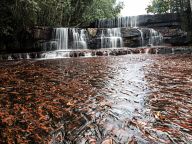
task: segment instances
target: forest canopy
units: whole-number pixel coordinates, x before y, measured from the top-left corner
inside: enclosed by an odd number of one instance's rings
[[[124,5],[121,3],[117,3],[116,0],[1,0],[0,7],[0,31],[1,37],[4,36],[17,34],[20,31],[29,27],[36,26],[49,26],[60,27],[58,26],[67,27],[71,27],[84,26],[97,19],[106,18],[111,18],[117,16]]]
[[[157,14],[170,13],[180,13],[190,10],[190,0],[152,0],[151,4],[146,8],[148,14],[149,13]]]
[[[191,41],[192,41],[192,0],[152,0],[151,4],[146,8],[148,14],[149,13],[157,14],[170,13],[177,13],[181,20],[182,24],[182,29],[183,29],[189,32]]]

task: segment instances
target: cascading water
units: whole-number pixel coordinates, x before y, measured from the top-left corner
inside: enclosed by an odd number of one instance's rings
[[[86,37],[85,33],[85,29],[81,29],[80,32],[78,29],[74,28],[72,28],[73,42],[73,48],[76,49],[87,49]]]
[[[75,49],[85,49],[87,48],[86,35],[86,30],[84,29],[80,29],[82,30],[75,28],[57,28],[53,30],[55,31],[54,32],[53,37],[54,41],[49,42],[50,47],[52,47],[49,49],[53,49],[53,48],[56,44],[56,50],[60,50]],[[47,43],[44,43],[43,47],[46,47],[47,50],[48,45]],[[72,38],[70,38],[70,35],[72,35]],[[72,45],[69,44],[73,43],[72,44]],[[69,41],[71,40],[72,42]]]
[[[126,40],[126,38],[130,38],[132,40],[128,41],[125,41],[125,46],[126,44],[128,48],[130,46],[128,44],[132,45],[131,42],[133,43],[137,43],[136,46],[145,46],[158,45],[162,43],[163,39],[162,35],[158,32],[153,29],[147,28],[139,28],[139,16],[132,16],[130,17],[119,17],[114,19],[108,20],[100,20],[97,27],[101,27],[104,28],[104,29],[99,29],[98,35],[96,34],[95,36],[100,36],[100,38],[96,37],[94,37],[96,40],[88,39],[90,36],[88,38],[88,34],[86,29],[72,28],[58,28],[54,29],[54,35],[52,41],[48,42],[44,42],[43,45],[44,50],[52,51],[53,50],[59,50],[78,49],[87,49],[88,47],[103,48],[112,48],[123,47],[124,45],[123,39],[122,36]],[[139,31],[135,33],[131,31],[127,31],[127,27],[129,29],[136,29]],[[101,44],[97,41],[100,39]],[[95,47],[95,45],[96,41],[98,43]],[[105,27],[111,27],[106,29],[105,30]],[[87,46],[87,41],[89,44],[89,46]],[[117,27],[118,28],[113,28],[113,27]],[[121,31],[123,32],[121,35]],[[130,32],[130,34],[126,34],[129,33]],[[140,34],[137,33],[139,32]]]
[[[138,28],[137,30],[140,32],[141,40],[140,39],[141,46],[144,46],[145,44],[144,38],[144,34],[142,28],[140,29]]]
[[[128,17],[120,17],[113,19],[107,19],[99,20],[97,23],[97,27],[100,28],[107,28],[122,27],[137,27],[138,25],[138,16],[130,16]]]
[[[162,33],[160,33],[155,30],[151,28],[137,28],[138,32],[139,30],[140,35],[141,39],[140,37],[140,42],[141,46],[154,46],[161,45],[163,42],[163,36],[160,34]]]
[[[102,30],[101,39],[101,47],[104,48],[112,48],[123,47],[123,41],[121,35],[121,29],[119,28],[113,28],[111,29],[107,29],[107,31]]]
[[[139,31],[140,35],[140,44],[141,46],[152,45],[158,45],[162,44],[163,40],[163,36],[158,32],[153,29],[149,28],[139,28],[139,16],[130,16],[128,17],[120,17],[113,19],[106,20],[108,19],[106,19],[98,21],[97,26],[99,28],[111,28],[116,27],[120,28],[124,27],[129,28],[135,28]],[[111,46],[110,45],[110,41],[116,42],[112,39],[117,36],[111,35],[109,34],[111,29],[108,29],[108,33],[106,34],[105,35],[103,31],[101,37],[101,46],[104,47],[112,47],[115,46],[111,44]],[[121,37],[121,34],[119,34],[118,37]],[[115,47],[117,47],[116,45]],[[122,38],[121,39],[122,41]],[[111,40],[108,40],[109,39]]]
[[[68,49],[68,30],[70,29],[66,28],[56,28],[55,31],[55,39],[57,42],[57,50],[64,50]]]
[[[155,45],[159,45],[162,44],[163,40],[163,35],[162,37],[161,33],[158,32],[153,29],[149,29],[150,34],[149,35],[149,45],[153,45],[151,46]]]

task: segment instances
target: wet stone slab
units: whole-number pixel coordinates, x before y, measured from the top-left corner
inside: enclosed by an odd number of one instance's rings
[[[85,143],[89,144],[100,143],[104,144],[127,143],[188,143],[192,142],[192,102],[191,98],[192,94],[192,59],[191,55],[147,55],[137,54],[139,55],[131,55],[112,57],[78,58],[49,60],[35,61],[36,60],[8,61],[0,62],[0,143],[51,143],[55,144],[66,143]]]
[[[62,50],[50,51],[38,52],[24,53],[0,54],[0,61],[11,60],[36,60],[59,59],[64,58],[76,58],[76,57],[80,58],[94,57],[119,56],[133,54],[164,54],[168,55],[175,54],[192,54],[192,47],[190,46],[172,47],[174,46],[147,46],[149,47],[130,48],[125,47],[123,48],[105,48],[90,50],[92,49],[74,49]]]

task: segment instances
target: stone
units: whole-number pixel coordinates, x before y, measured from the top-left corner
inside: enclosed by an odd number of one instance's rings
[[[33,36],[35,40],[50,40],[52,36],[52,33],[53,29],[49,27],[39,27],[37,26],[33,28]]]
[[[103,52],[101,51],[97,51],[96,54],[98,56],[103,56]]]
[[[79,55],[79,57],[84,57],[85,55],[85,53],[84,52],[80,52]]]

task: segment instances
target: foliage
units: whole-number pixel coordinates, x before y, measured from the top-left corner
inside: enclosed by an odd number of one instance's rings
[[[160,14],[169,12],[170,8],[170,1],[168,0],[153,0],[151,5],[148,5],[147,9],[146,7],[147,13],[149,13]]]
[[[148,13],[160,14],[165,13],[171,12],[172,13],[180,13],[190,10],[190,0],[152,0],[151,4],[149,5],[148,6],[146,9]]]
[[[190,0],[152,0],[152,1],[151,5],[148,5],[147,9],[146,7],[147,13],[159,14],[172,12],[170,13],[177,13],[181,20],[182,24],[182,28],[187,31],[188,31],[190,36],[189,36],[192,42],[192,8],[190,6]]]
[[[47,26],[74,26],[86,23],[99,18],[110,18],[118,15],[119,12],[122,7],[122,3],[116,4],[116,0],[12,0],[14,1],[8,0],[2,0],[1,5],[0,3],[1,11],[1,16],[7,17],[8,12],[9,16],[6,21],[10,20],[16,24],[18,23],[22,25],[23,27],[36,25]]]
[[[11,37],[16,39],[20,32],[25,31],[27,28],[35,26],[52,26],[57,27],[61,26],[66,27],[70,27],[85,26],[91,22],[89,21],[93,21],[97,19],[104,18],[110,18],[114,17],[118,15],[122,7],[122,3],[116,4],[116,0],[1,0],[0,7],[0,36],[1,42],[4,37]]]

